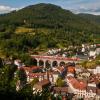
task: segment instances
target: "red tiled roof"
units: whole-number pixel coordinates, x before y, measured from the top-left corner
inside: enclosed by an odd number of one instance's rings
[[[20,67],[23,68],[25,70],[30,71],[31,70],[30,67]]]
[[[40,69],[40,67],[38,66],[31,66],[30,68],[33,70]]]
[[[29,73],[28,76],[31,77],[37,77],[46,75],[46,73]],[[54,73],[48,72],[49,75],[52,75]]]
[[[47,73],[29,73],[28,76],[31,77],[36,77],[43,76]]]
[[[100,46],[100,44],[96,44],[96,46]]]
[[[57,69],[61,72],[65,71],[64,70],[64,68],[62,67],[57,67]]]
[[[68,88],[66,87],[54,87],[54,91],[59,92],[68,92]]]
[[[85,90],[87,85],[85,82],[81,81],[80,82],[74,78],[70,78],[72,77],[68,78],[70,82],[75,89]]]
[[[75,67],[70,66],[69,68],[68,66],[68,72],[74,73],[75,71]]]
[[[25,70],[30,71],[40,69],[40,67],[36,66],[32,66],[30,67],[21,67]]]

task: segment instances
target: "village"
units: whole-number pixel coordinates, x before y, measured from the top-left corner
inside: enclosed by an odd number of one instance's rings
[[[18,68],[18,70],[24,70],[26,74],[27,80],[27,84],[33,82],[34,82],[33,87],[33,94],[40,93],[45,89],[48,89],[52,95],[53,93],[56,98],[58,96],[63,99],[60,100],[76,100],[80,99],[85,100],[100,100],[100,64],[98,64],[93,68],[87,68],[83,67],[78,63],[80,63],[85,60],[87,59],[85,58],[81,56],[81,58],[77,57],[80,55],[78,55],[74,57],[67,57],[67,52],[62,53],[62,55],[60,55],[61,53],[60,54],[61,49],[56,49],[58,50],[53,49],[51,50],[49,50],[46,54],[38,55],[32,55],[30,56],[34,59],[33,61],[37,64],[35,65],[26,67],[21,61],[22,60],[16,59],[14,62],[15,66],[16,64]],[[90,60],[88,61],[92,62],[92,60],[96,58],[96,56],[100,54],[100,49],[98,44],[95,52],[94,50],[88,52],[88,55],[85,54],[86,49],[84,45],[82,45],[82,53],[83,51],[85,55],[82,56],[88,57],[87,60]],[[16,84],[16,90],[19,91],[25,84],[21,83],[19,79]],[[15,78],[16,76],[16,71],[15,73]],[[95,47],[95,44],[94,46],[91,47]]]
[[[0,100],[100,100],[100,0],[0,0]]]

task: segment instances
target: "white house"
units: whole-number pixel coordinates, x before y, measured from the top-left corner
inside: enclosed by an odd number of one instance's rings
[[[14,59],[14,64],[19,67],[23,66],[22,65],[21,60],[17,59],[15,61]]]
[[[90,51],[89,54],[89,56],[95,58],[96,56],[96,51]]]

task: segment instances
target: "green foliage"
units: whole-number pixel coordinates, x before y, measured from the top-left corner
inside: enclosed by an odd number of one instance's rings
[[[36,4],[38,5],[29,6],[18,11],[15,11],[8,14],[1,15],[0,17],[0,21],[2,28],[4,26],[5,28],[5,23],[8,24],[14,25],[16,26],[20,26],[24,25],[26,27],[41,28],[41,27],[44,28],[42,27],[53,29],[51,28],[59,30],[58,29],[62,30],[62,32],[65,31],[69,31],[71,34],[71,30],[73,30],[73,32],[72,33],[80,31],[91,32],[96,33],[100,32],[99,29],[98,24],[92,22],[92,20],[88,20],[83,17],[81,17],[78,15],[76,15],[71,12],[67,10],[65,10],[58,6],[50,4]],[[5,29],[1,28],[1,30],[3,30]]]
[[[32,88],[34,85],[35,84],[40,81],[39,80],[38,78],[34,78],[32,82],[31,83]]]
[[[19,97],[19,99],[26,100],[35,100],[33,98],[34,94],[33,96],[33,91],[30,85],[31,84],[26,84],[28,85],[25,85],[22,89],[18,91]]]
[[[3,61],[1,57],[0,59],[0,68],[4,67],[3,66]]]
[[[27,54],[21,54],[17,57],[21,59],[21,60],[26,66],[30,66],[34,65],[33,59]]]
[[[96,60],[100,60],[100,53],[96,58]]]
[[[25,85],[27,81],[27,78],[25,70],[22,68],[20,68],[17,72],[18,78],[22,84],[23,85]]]
[[[16,86],[13,80],[14,78],[14,73],[16,70],[16,66],[12,65],[8,65],[10,66],[5,66],[1,68],[3,69],[0,69],[0,98],[4,99],[2,100],[7,100],[9,98],[10,99],[11,98],[15,100],[16,100],[15,95],[16,97]]]
[[[2,15],[0,15],[0,52],[4,54],[5,55],[11,55],[25,53],[29,52],[31,50],[38,49],[38,50],[50,48],[59,47],[63,48],[69,45],[80,45],[83,43],[99,43],[100,41],[97,37],[99,37],[100,29],[99,25],[96,22],[98,21],[93,21],[83,17],[83,16],[73,14],[73,13],[67,10],[65,10],[58,6],[50,4],[39,4],[35,5],[29,6],[18,11],[14,11],[10,13]],[[20,29],[18,28],[21,27],[22,31],[20,31],[24,34],[16,34],[16,30]],[[29,32],[33,32],[32,34]]]
[[[56,100],[56,99],[53,94],[51,95],[49,90],[48,89],[44,89],[42,92],[38,92],[34,94],[33,93],[33,89],[31,85],[32,84],[25,84],[22,89],[21,89],[18,91],[16,91],[16,81],[14,81],[15,75],[14,77],[14,73],[15,73],[17,69],[16,66],[12,65],[6,65],[8,66],[4,66],[0,68],[0,98],[3,100],[9,100],[7,99],[12,100],[47,100],[51,99],[52,100]],[[26,82],[26,78],[25,73],[22,69],[18,71],[17,74],[18,75],[20,80]],[[37,82],[38,80],[39,79],[34,79],[34,82]]]
[[[84,61],[81,63],[82,67],[87,68],[94,68],[99,65],[100,65],[99,55],[95,60],[89,61]]]
[[[63,87],[65,84],[65,82],[60,78],[59,77],[56,81],[56,85],[59,87]]]
[[[100,24],[100,15],[95,15],[97,16],[90,14],[79,14],[79,16],[84,17],[86,19],[91,20],[95,23],[96,22],[98,24]]]

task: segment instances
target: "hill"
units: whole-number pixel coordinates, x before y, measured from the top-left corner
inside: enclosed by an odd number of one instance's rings
[[[40,3],[41,4],[31,5],[29,6],[24,8],[17,11],[12,11],[11,13],[5,14],[0,15],[0,48],[3,53],[11,54],[17,52],[27,52],[31,50],[37,50],[50,48],[57,47],[65,47],[69,45],[80,45],[83,43],[91,43],[95,42],[96,43],[100,41],[99,38],[97,41],[95,37],[97,36],[98,37],[100,33],[100,24],[97,23],[97,22],[84,17],[76,14],[74,14],[68,10],[63,9],[60,7],[52,4],[48,4]],[[20,34],[23,33],[25,34]]]
[[[28,27],[33,27],[37,28],[41,27],[52,28],[64,28],[68,30],[69,29],[77,31],[84,31],[88,32],[87,31],[98,33],[99,28],[96,24],[89,20],[83,18],[77,15],[76,15],[69,11],[61,8],[61,7],[51,4],[46,4],[40,3],[42,4],[33,5],[29,6],[18,11],[14,11],[8,14],[3,14],[5,15],[0,16],[0,23],[5,23],[19,25],[23,25],[23,24],[27,26]]]
[[[89,20],[89,21],[93,21],[95,23],[100,25],[100,15],[98,15],[86,14],[81,13],[77,15],[79,15],[79,16]]]

